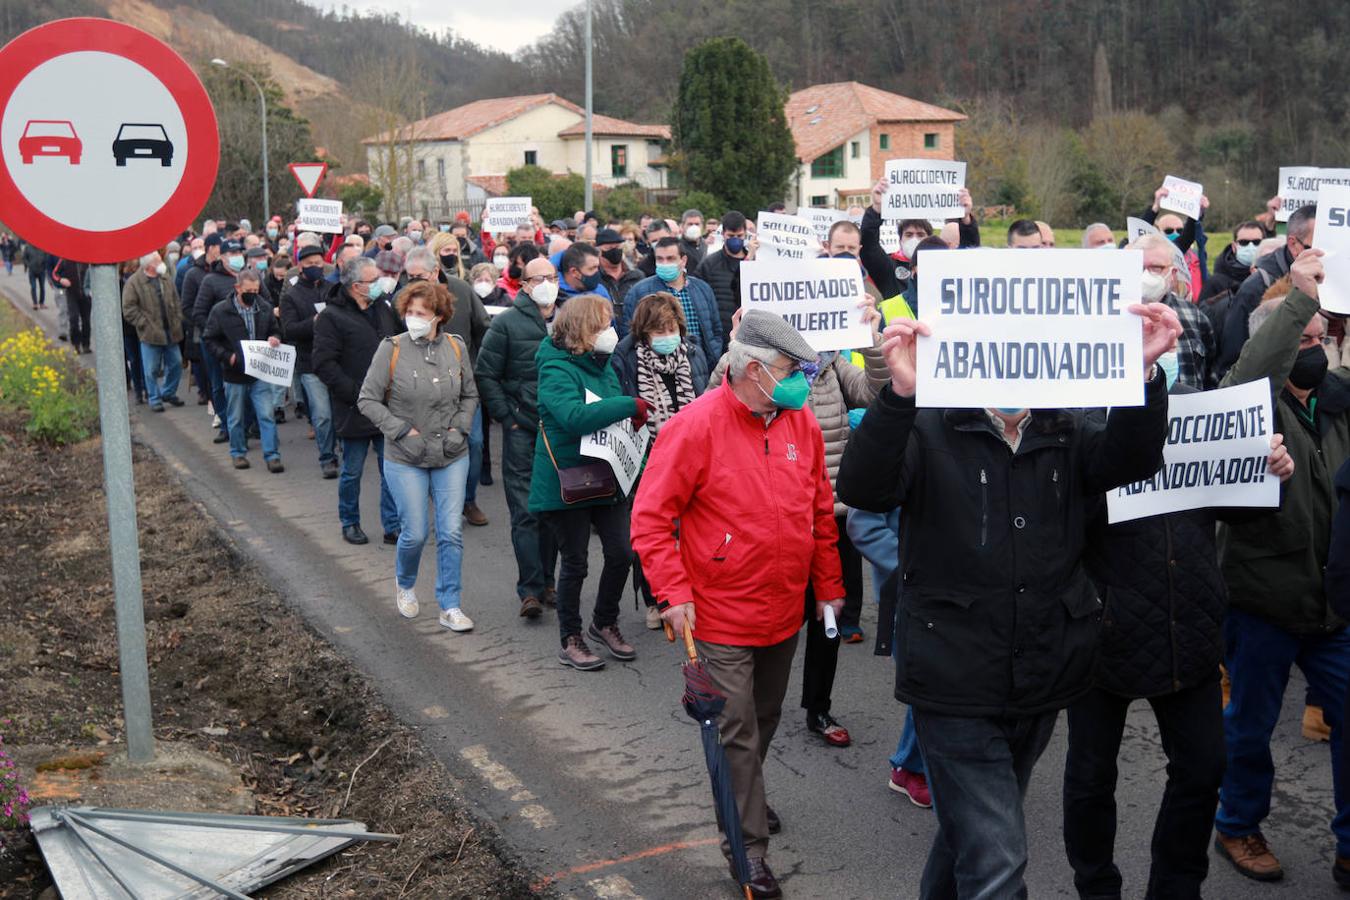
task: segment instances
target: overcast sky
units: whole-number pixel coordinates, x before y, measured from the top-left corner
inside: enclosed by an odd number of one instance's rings
[[[392,12],[430,31],[438,33],[449,27],[458,35],[488,48],[510,52],[534,41],[548,33],[560,13],[577,4],[577,0],[556,0],[552,3],[541,0],[509,0],[503,3],[453,4],[438,0],[305,0],[308,4],[327,10],[339,10],[344,7],[359,11]]]

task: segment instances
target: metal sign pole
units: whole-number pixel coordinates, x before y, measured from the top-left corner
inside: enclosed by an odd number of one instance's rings
[[[154,752],[138,536],[122,331],[121,297],[115,265],[97,265],[90,268],[94,345],[114,590],[119,659],[128,755],[131,762],[142,763],[152,761]]]

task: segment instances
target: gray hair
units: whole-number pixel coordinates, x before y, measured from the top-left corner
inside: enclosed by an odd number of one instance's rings
[[[1082,248],[1089,248],[1091,235],[1096,229],[1104,229],[1113,234],[1109,225],[1101,222],[1097,222],[1091,224],[1084,229],[1082,239]]]
[[[297,247],[315,246],[322,246],[322,241],[317,233],[307,231],[301,233],[296,237],[295,242]]]
[[[390,249],[391,249],[401,254],[406,255],[415,245],[411,238],[403,236],[392,239]]]
[[[1263,325],[1285,299],[1285,297],[1275,297],[1261,302],[1249,315],[1248,321],[1249,337],[1255,335],[1256,331]]]
[[[246,282],[261,285],[261,276],[257,269],[251,266],[243,269],[238,272],[235,278],[236,288],[240,287]]]
[[[349,288],[353,285],[364,280],[363,276],[366,269],[376,267],[375,261],[369,257],[359,256],[349,261],[343,266],[340,275],[340,283],[345,288]]]
[[[765,365],[773,364],[779,356],[779,352],[772,349],[759,347],[743,343],[734,339],[730,343],[727,353],[728,359],[728,375],[733,378],[739,377],[744,374],[746,368],[751,361],[757,361]]]
[[[1184,286],[1184,293],[1179,289],[1176,293],[1184,299],[1191,299],[1192,293],[1191,276],[1189,266],[1183,253],[1173,244],[1171,248],[1173,252],[1173,265],[1178,288]]]
[[[1139,236],[1129,243],[1126,249],[1143,251],[1160,247],[1165,247],[1171,250],[1175,250],[1175,245],[1165,237],[1159,233],[1146,233]]]
[[[404,269],[415,263],[423,271],[434,273],[438,268],[438,260],[429,247],[421,246],[412,248],[407,254],[404,261]]]
[[[1287,235],[1300,240],[1307,238],[1309,229],[1315,224],[1316,214],[1316,204],[1311,204],[1299,208],[1290,215],[1287,225]]]
[[[160,259],[160,255],[157,251],[153,251],[142,256],[139,261],[141,269],[147,268],[157,263]]]

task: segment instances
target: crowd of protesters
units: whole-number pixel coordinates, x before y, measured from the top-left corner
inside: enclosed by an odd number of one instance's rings
[[[288,414],[307,423],[315,477],[338,480],[335,538],[365,545],[359,498],[366,459],[376,457],[382,541],[395,547],[394,609],[416,618],[418,562],[434,527],[439,623],[455,633],[475,628],[462,606],[463,524],[486,526],[476,489],[493,483],[490,425],[496,422],[521,620],[557,614],[560,664],[586,672],[638,654],[620,629],[620,597],[631,575],[645,602],[644,627],[692,628],[700,656],[728,701],[719,723],[750,858],[753,896],[782,896],[766,852],[782,821],[769,805],[762,765],[779,722],[799,633],[806,624],[801,702],[809,730],[833,748],[852,743],[831,709],[840,643],[863,643],[864,560],[879,608],[875,653],[895,657],[895,697],[907,706],[886,785],[937,816],[938,830],[919,889],[924,898],[1025,896],[1026,832],[1021,809],[1032,770],[1067,709],[1063,839],[1080,897],[1121,897],[1124,887],[1114,860],[1118,758],[1127,709],[1138,698],[1152,705],[1168,764],[1152,845],[1148,897],[1199,897],[1213,849],[1247,878],[1276,881],[1284,872],[1261,826],[1272,805],[1271,739],[1293,665],[1308,678],[1307,732],[1330,740],[1335,781],[1333,880],[1350,889],[1350,776],[1343,737],[1350,668],[1350,368],[1340,320],[1320,310],[1321,251],[1311,249],[1316,208],[1304,207],[1277,226],[1278,197],[1212,255],[1203,220],[1163,211],[1164,188],[1140,217],[1156,229],[1127,244],[1140,252],[1145,405],[1112,409],[919,409],[915,404],[917,338],[929,333],[917,286],[927,253],[980,247],[980,229],[967,191],[961,220],[895,222],[898,247],[882,246],[884,180],[868,205],[834,224],[819,254],[859,264],[868,295],[858,314],[873,341],[852,351],[818,353],[780,316],[741,311],[739,266],[759,251],[754,220],[741,212],[608,222],[590,212],[497,235],[476,232],[466,212],[447,222],[350,220],[340,235],[309,234],[276,217],[262,226],[216,219],[122,268],[128,389],[155,414],[183,405],[182,382],[240,470],[256,441],[268,472],[283,473],[276,427]],[[1108,525],[1103,493],[1159,469],[1170,396],[1268,380],[1276,421],[1267,470],[1282,481],[1277,509],[1200,509]],[[3,237],[3,262],[25,266],[35,310],[56,296],[60,337],[82,354],[90,347],[88,266]],[[580,449],[586,435],[623,421],[657,438],[633,491],[614,490]],[[297,364],[289,386],[260,381],[245,369],[245,340],[294,346]],[[1050,225],[1023,219],[1007,228],[1008,248],[1054,247]],[[588,623],[582,600],[593,533],[604,558]],[[1083,248],[1116,249],[1113,228],[1098,222],[1083,230]],[[826,608],[839,622],[839,640],[826,636]]]

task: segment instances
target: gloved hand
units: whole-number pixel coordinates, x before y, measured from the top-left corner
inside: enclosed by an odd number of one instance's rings
[[[635,403],[637,407],[637,413],[630,420],[632,426],[635,430],[640,428],[645,425],[649,417],[651,409],[651,405],[641,397],[635,397]]]

